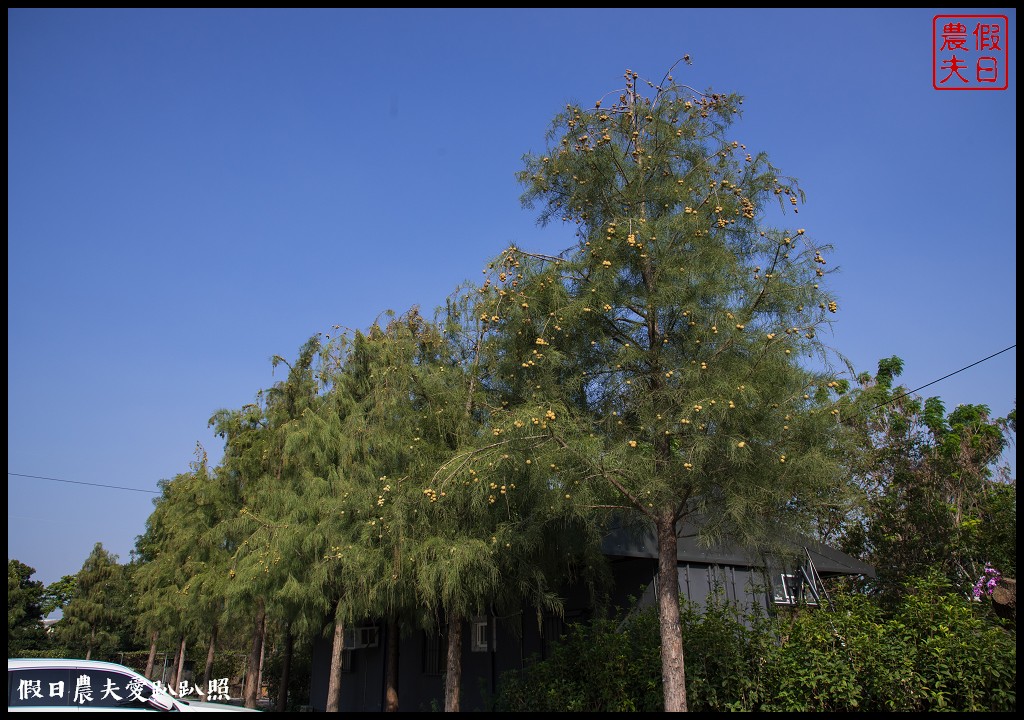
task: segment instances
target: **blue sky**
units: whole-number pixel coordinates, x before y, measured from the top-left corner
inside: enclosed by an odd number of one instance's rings
[[[945,92],[933,89],[932,18],[955,10],[429,10],[8,10],[8,550],[47,583],[77,571],[96,541],[125,561],[152,508],[158,481],[186,471],[199,442],[216,462],[223,451],[206,422],[219,408],[239,408],[275,381],[270,356],[294,357],[305,339],[336,324],[361,329],[386,309],[433,308],[511,242],[542,252],[559,252],[573,240],[565,227],[538,228],[534,212],[521,208],[515,175],[526,152],[541,151],[551,118],[571,100],[589,104],[621,85],[626,68],[657,81],[685,53],[694,63],[675,78],[698,88],[745,95],[744,113],[734,137],[799,179],[807,195],[800,222],[818,241],[832,243],[840,309],[830,342],[861,371],[874,371],[879,358],[899,355],[906,363],[902,381],[912,390],[1000,353],[921,391],[955,404],[984,403],[1001,417],[1016,406],[1016,355],[1016,339],[1016,10],[996,8],[960,12],[1009,16],[1008,90]]]

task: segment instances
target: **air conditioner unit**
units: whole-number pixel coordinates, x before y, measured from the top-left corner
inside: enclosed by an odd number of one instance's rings
[[[347,650],[370,648],[376,648],[379,644],[379,634],[377,626],[360,626],[362,627],[348,628],[344,630],[344,648]]]

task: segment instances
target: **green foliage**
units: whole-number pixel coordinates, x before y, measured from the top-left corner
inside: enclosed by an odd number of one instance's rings
[[[1010,481],[990,484],[979,505],[980,524],[975,526],[973,536],[976,540],[975,567],[984,559],[999,570],[1004,577],[1016,577],[1016,554],[1017,546],[1016,523],[1016,479]]]
[[[224,476],[210,472],[204,450],[197,445],[195,458],[188,471],[160,484],[162,494],[154,502],[154,510],[147,520],[145,533],[137,538],[133,571],[139,592],[134,615],[137,631],[148,646],[152,632],[157,631],[171,645],[184,636],[190,645],[195,640],[205,641],[208,633],[222,621],[228,560],[231,541],[226,532],[226,521],[238,510]]]
[[[590,107],[571,104],[553,120],[546,151],[525,156],[523,204],[540,209],[539,223],[561,222],[576,226],[577,243],[552,257],[512,247],[495,260],[483,289],[480,318],[487,326],[488,382],[498,398],[489,416],[494,433],[505,438],[493,451],[548,472],[549,506],[601,507],[658,526],[667,710],[686,710],[682,649],[674,633],[678,579],[674,568],[676,523],[698,517],[703,541],[728,540],[749,549],[779,551],[789,532],[813,532],[822,517],[843,515],[848,499],[836,449],[849,435],[840,422],[843,390],[833,368],[838,359],[820,339],[839,307],[826,286],[829,247],[795,224],[803,195],[797,183],[737,140],[733,125],[743,100],[737,95],[698,91],[674,77],[675,67],[657,84],[627,69],[624,86]]]
[[[596,599],[606,571],[597,540],[608,516],[655,525],[659,531],[661,615],[640,611],[620,626],[607,621],[572,629],[549,658],[502,680],[501,709],[538,711],[771,710],[789,711],[999,709],[1016,706],[1006,630],[932,581],[906,588],[905,579],[935,567],[962,591],[988,561],[1010,576],[1016,572],[1015,482],[993,467],[1015,430],[1015,413],[993,420],[984,406],[961,406],[949,414],[935,397],[921,401],[894,384],[905,364],[898,356],[885,359],[854,388],[834,373],[835,357],[820,339],[839,307],[825,285],[829,247],[794,225],[803,192],[766,159],[732,138],[742,99],[681,84],[669,73],[656,85],[627,70],[624,87],[590,107],[570,105],[553,120],[547,151],[525,156],[523,205],[540,208],[540,221],[575,225],[578,242],[555,257],[510,248],[492,261],[483,286],[459,288],[433,323],[414,308],[400,316],[389,311],[365,331],[343,330],[309,338],[293,363],[273,357],[287,375],[239,410],[219,410],[209,421],[226,445],[222,465],[209,469],[201,447],[189,471],[165,482],[131,568],[114,571],[98,557],[77,576],[78,588],[53,588],[52,605],[70,602],[62,637],[69,647],[109,648],[109,609],[140,619],[138,629],[202,646],[212,628],[258,652],[251,617],[266,610],[271,637],[284,626],[304,641],[367,616],[434,628],[481,611],[513,614],[527,604],[557,616],[567,583],[587,583]],[[749,549],[783,551],[775,544],[795,531],[844,540],[844,548],[876,565],[882,600],[840,596],[836,612],[801,612],[783,618],[739,617],[733,607],[713,600],[703,612],[683,602],[676,635],[675,525],[698,517],[703,540],[728,539]],[[37,613],[17,572],[9,583],[10,627]],[[140,594],[108,590],[135,572]],[[983,642],[1001,654],[982,678]],[[863,499],[858,512],[848,513],[852,494]]]
[[[687,693],[689,710],[717,712],[741,709],[752,706],[761,695],[760,686],[763,665],[761,659],[771,650],[771,626],[769,618],[756,609],[744,618],[734,604],[725,601],[720,597],[711,597],[705,607],[686,601],[682,602],[681,623],[687,651]]]
[[[556,483],[582,502],[615,502],[645,514],[705,514],[704,532],[753,545],[776,537],[779,524],[806,523],[818,508],[841,504],[837,468],[829,452],[843,434],[834,405],[840,387],[831,374],[810,372],[800,366],[808,358],[832,360],[818,337],[837,307],[823,285],[827,250],[801,228],[773,227],[772,205],[795,210],[801,194],[794,179],[784,177],[762,154],[755,156],[728,135],[742,100],[738,96],[695,91],[668,76],[656,86],[627,70],[625,90],[611,106],[569,106],[554,119],[547,152],[525,157],[524,204],[539,206],[541,223],[561,220],[577,227],[578,243],[552,258],[512,248],[492,263],[480,314],[490,331],[489,380],[502,399],[491,418],[496,431],[520,436],[545,467],[560,467]]]
[[[497,709],[516,712],[575,712],[661,711],[663,707],[658,616],[655,607],[631,613],[625,621],[600,619],[588,624],[574,624],[556,644],[549,658],[529,664],[524,670],[504,674],[499,683]],[[682,635],[687,639],[687,703],[690,711],[724,711],[749,708],[758,699],[759,659],[770,643],[769,624],[762,614],[743,619],[732,604],[712,600],[706,608],[684,601],[681,610]]]
[[[878,604],[863,596],[840,596],[834,612],[802,613],[779,627],[783,641],[769,657],[762,685],[763,701],[754,709],[803,712],[814,711],[1005,711],[1015,709],[1015,636],[977,605],[966,600],[937,575],[927,580],[913,581],[905,586],[901,602],[890,612],[883,612]]]
[[[912,674],[913,668],[900,645],[892,642],[884,628],[879,609],[863,596],[838,596],[833,610],[798,611],[795,615],[778,619],[772,631],[778,642],[767,647],[758,700],[751,709],[770,711],[813,712],[885,710],[894,711],[910,709],[904,706],[906,688],[901,686],[901,679]]]
[[[908,583],[900,604],[888,612],[868,595],[837,593],[833,608],[799,608],[771,619],[758,613],[742,618],[730,604],[712,602],[704,611],[684,601],[681,614],[683,635],[687,638],[687,691],[690,711],[846,712],[1015,711],[1016,655],[1015,634],[982,608],[957,594],[939,577]],[[628,623],[601,621],[576,627],[556,645],[550,657],[502,677],[497,704],[499,710],[525,712],[657,710],[661,708],[657,618],[650,610],[631,615]]]
[[[42,582],[30,579],[36,570],[14,559],[9,559],[8,570],[8,593],[9,609],[8,614],[9,634],[8,639],[9,657],[19,657],[30,651],[43,649],[46,645],[46,635],[42,625],[43,616],[42,607],[45,601],[45,591]]]
[[[588,625],[574,624],[554,646],[551,657],[528,666],[522,671],[507,672],[501,676],[495,706],[498,711],[517,712],[656,712],[662,709],[657,619],[655,614],[647,612],[639,614],[621,626],[613,620],[597,620]]]
[[[300,707],[310,705],[309,695],[312,669],[311,644],[307,643],[294,644],[289,666],[289,679],[288,688],[281,688],[281,675],[285,659],[283,649],[280,644],[267,653],[263,671],[264,682],[268,685],[269,696],[276,701],[281,692],[287,692],[285,707],[288,712],[298,711]]]
[[[93,654],[133,648],[133,620],[135,612],[135,599],[130,566],[119,565],[117,557],[104,549],[101,543],[96,544],[76,576],[76,594],[64,609],[63,618],[54,627],[55,641],[86,657]]]
[[[852,475],[864,497],[863,509],[844,530],[843,549],[875,565],[879,575],[872,585],[879,593],[898,594],[907,578],[937,570],[966,594],[988,563],[1012,578],[1016,567],[1016,484],[1007,469],[999,466],[1004,451],[1012,441],[1014,422],[1011,418],[992,418],[987,406],[963,404],[947,414],[939,398],[916,398],[894,382],[903,366],[898,357],[880,361],[877,376],[863,375],[861,389],[854,395],[851,421],[861,433],[861,454],[849,463]]]
[[[892,619],[893,635],[903,628],[902,644],[914,667],[916,684],[910,691],[916,710],[991,711],[1011,711],[1015,709],[1016,660],[1015,635],[992,621],[978,604],[968,603],[941,575],[933,574],[910,584],[904,601]]]
[[[77,593],[77,578],[73,575],[66,575],[47,586],[44,593],[41,609],[44,617],[57,610],[63,610]]]

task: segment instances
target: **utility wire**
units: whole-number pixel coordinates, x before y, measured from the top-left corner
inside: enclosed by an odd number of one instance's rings
[[[859,414],[866,414],[876,409],[892,403],[902,398],[916,393],[925,388],[930,386],[970,368],[980,364],[1010,350],[1016,348],[1016,343],[987,357],[968,365],[919,387],[892,398],[869,409]]]
[[[901,398],[906,397],[970,368],[980,364],[1012,349],[1016,348],[1016,343],[991,355],[930,382],[915,389],[906,392],[871,408],[860,414],[865,414],[878,408],[892,403]],[[13,476],[92,486],[156,494],[162,494],[158,491],[77,481],[8,472],[8,476]]]
[[[158,491],[149,490],[134,488],[77,481],[30,475],[8,472],[8,476],[14,476],[75,484],[124,490],[156,494],[162,494]]]

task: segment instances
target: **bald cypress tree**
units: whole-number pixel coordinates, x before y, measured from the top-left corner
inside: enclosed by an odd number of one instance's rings
[[[635,517],[653,527],[658,543],[657,592],[666,711],[687,710],[677,567],[677,534],[682,520],[697,519],[705,542],[734,542],[751,549],[766,549],[787,532],[805,529],[820,506],[841,501],[841,479],[829,448],[839,434],[830,401],[838,387],[821,333],[838,307],[824,285],[828,250],[794,222],[804,197],[795,180],[783,176],[763,154],[748,150],[732,127],[743,101],[738,96],[691,89],[669,73],[657,84],[627,69],[624,87],[588,106],[569,104],[553,121],[547,151],[525,156],[523,204],[540,209],[539,223],[564,222],[576,227],[577,242],[555,257],[511,248],[493,263],[481,316],[492,328],[493,387],[506,398],[493,412],[494,431],[519,442],[506,444],[545,473],[551,505],[570,504]]]
[[[221,523],[219,528],[231,555],[222,577],[225,603],[225,622],[242,627],[244,635],[250,639],[250,651],[244,680],[243,699],[246,707],[255,708],[257,701],[257,682],[268,599],[274,591],[274,579],[269,572],[277,555],[272,543],[277,518],[264,512],[268,478],[273,466],[270,454],[271,435],[266,416],[265,399],[261,390],[256,399],[260,402],[248,404],[238,410],[221,409],[211,417],[210,424],[225,443],[223,459],[216,472],[218,484],[222,492],[231,497],[235,512]]]
[[[327,711],[338,709],[346,627],[364,618],[395,618],[414,604],[403,559],[409,520],[402,515],[403,476],[415,451],[407,445],[412,433],[407,418],[412,411],[406,375],[412,367],[389,322],[386,330],[375,324],[367,333],[345,331],[336,325],[334,337],[318,335],[305,345],[296,364],[290,365],[288,378],[265,394],[269,446],[266,453],[274,469],[264,480],[259,517],[264,527],[260,539],[250,538],[250,544],[272,555],[274,567],[264,568],[276,589],[273,603],[288,620],[290,631],[306,636],[326,630],[333,639]],[[323,616],[330,617],[329,628],[320,627]],[[395,704],[398,696],[391,691],[388,702]]]
[[[352,525],[365,562],[370,564],[362,582],[370,613],[387,621],[389,651],[385,685],[385,711],[399,710],[397,681],[399,634],[424,626],[435,630],[440,622],[435,614],[448,613],[447,626],[461,623],[466,613],[458,602],[471,595],[477,609],[496,591],[497,573],[489,548],[479,536],[469,537],[465,530],[476,525],[473,518],[450,504],[437,513],[436,501],[445,494],[433,482],[440,466],[466,441],[469,383],[441,326],[412,309],[400,315],[388,311],[366,331],[347,334],[341,341],[348,349],[334,389],[348,403],[343,432],[351,441],[346,473],[353,481],[345,512],[359,521]],[[434,551],[440,543],[446,549],[441,563],[435,562]],[[449,668],[449,679],[457,686],[459,673]],[[473,572],[454,562],[469,559]],[[430,570],[444,567],[443,580]],[[438,590],[439,579],[449,592]],[[458,558],[448,551],[457,546]]]
[[[124,569],[118,562],[118,558],[105,549],[101,543],[96,543],[77,575],[77,593],[66,608],[61,622],[60,637],[75,646],[84,648],[86,660],[91,659],[93,653],[101,649],[114,650],[119,642],[118,627],[125,619],[119,614],[122,609],[120,600],[125,590],[123,585]]]
[[[150,641],[150,673],[158,637],[174,638],[179,649],[185,639],[209,641],[212,647],[222,621],[224,588],[230,553],[223,537],[223,523],[232,518],[238,509],[218,486],[216,476],[210,472],[205,451],[197,445],[195,460],[187,471],[159,484],[163,493],[154,501],[154,510],[147,519],[145,533],[136,539],[134,583],[138,586],[136,625]],[[177,669],[169,683],[174,684],[182,669],[184,660],[179,653]]]
[[[425,419],[435,428],[429,442],[439,450],[423,478],[420,513],[424,530],[416,547],[417,591],[423,600],[442,609],[448,644],[445,695],[445,711],[459,711],[461,699],[462,624],[478,616],[535,617],[539,628],[544,618],[562,615],[566,577],[577,577],[592,583],[600,574],[603,565],[593,557],[599,545],[573,504],[551,503],[550,473],[515,451],[517,439],[502,426],[511,407],[521,405],[526,376],[514,368],[512,388],[498,379],[508,365],[508,353],[497,325],[480,313],[491,304],[490,283],[482,287],[464,286],[453,293],[440,315],[444,336],[433,371],[421,376],[429,414]],[[512,426],[525,427],[532,421],[515,418]]]
[[[345,431],[353,440],[346,470],[353,483],[352,508],[358,521],[354,526],[368,567],[362,584],[369,613],[385,621],[389,649],[385,671],[384,711],[399,710],[397,678],[399,638],[402,629],[411,627],[416,608],[415,586],[411,568],[418,518],[416,494],[422,467],[430,463],[431,445],[424,441],[421,414],[425,409],[418,379],[431,363],[432,330],[427,321],[414,309],[400,316],[390,312],[364,332],[351,334],[351,349],[335,390],[346,394],[351,404]]]
[[[257,395],[257,402],[235,412],[221,411],[210,421],[226,441],[224,462],[219,474],[224,478],[223,487],[238,499],[237,515],[221,525],[225,540],[233,549],[230,565],[219,576],[231,616],[247,621],[252,639],[245,686],[245,702],[248,708],[257,705],[259,667],[267,634],[276,626],[291,625],[299,613],[316,612],[316,587],[309,582],[309,571],[317,550],[303,539],[315,524],[315,515],[305,510],[309,477],[304,456],[291,450],[296,436],[303,437],[303,420],[324,402],[318,366],[322,351],[319,335],[303,344],[293,364],[279,356],[272,357],[273,368],[286,367],[285,378]]]

